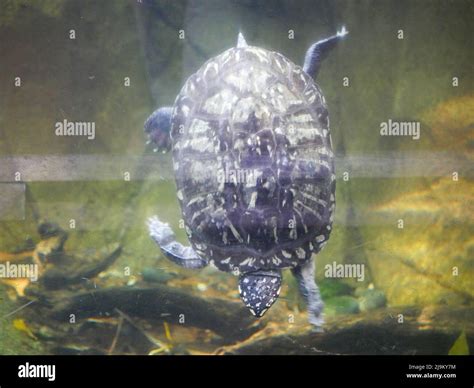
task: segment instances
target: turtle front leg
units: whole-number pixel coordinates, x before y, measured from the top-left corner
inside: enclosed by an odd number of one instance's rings
[[[161,107],[153,112],[147,119],[144,124],[144,129],[148,136],[147,144],[152,144],[153,148],[155,152],[159,151],[166,152],[171,149],[171,138],[170,134],[171,130],[171,125],[172,107]]]
[[[307,74],[314,78],[316,78],[318,74],[321,62],[342,38],[348,34],[348,32],[343,25],[341,30],[337,32],[337,34],[323,40],[317,42],[310,46],[306,53],[305,58],[303,69]]]
[[[185,246],[175,240],[175,236],[169,225],[160,221],[157,216],[149,218],[148,225],[150,235],[157,244],[168,259],[177,264],[185,268],[192,269],[197,269],[205,267],[207,265],[207,261],[203,259],[189,246]]]
[[[315,267],[314,260],[310,260],[302,265],[295,267],[292,271],[298,282],[300,292],[305,299],[307,306],[309,322],[314,326],[315,331],[323,331],[322,326],[324,322],[322,311],[324,306],[318,286],[316,284],[314,276],[315,274]]]

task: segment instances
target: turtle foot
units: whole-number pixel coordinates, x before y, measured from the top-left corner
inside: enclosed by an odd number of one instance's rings
[[[155,152],[157,151],[168,152],[171,148],[171,139],[170,135],[171,125],[172,107],[161,107],[152,113],[145,122],[144,127],[145,132],[148,136],[147,144],[151,144]]]
[[[324,318],[322,314],[318,316],[312,315],[314,314],[309,313],[309,322],[312,326],[311,331],[314,333],[323,333],[324,331],[323,324],[324,326]]]
[[[191,246],[185,246],[175,240],[175,235],[172,229],[167,223],[161,222],[157,216],[154,216],[148,219],[148,226],[150,235],[160,248],[166,257],[173,262],[185,268],[196,269],[201,268],[207,265],[207,261],[202,258],[195,252]]]
[[[167,223],[161,222],[157,216],[153,216],[148,219],[148,226],[150,235],[156,243],[160,246],[168,244],[174,240],[175,236],[173,231]]]

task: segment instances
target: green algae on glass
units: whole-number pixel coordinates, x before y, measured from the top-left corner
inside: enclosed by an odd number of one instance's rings
[[[450,349],[448,353],[450,355],[469,355],[469,347],[465,331],[463,330],[453,345]]]
[[[39,1],[23,0],[2,0],[0,7],[0,27],[11,25],[17,22],[17,18],[21,18],[23,16],[22,11],[29,7],[39,11],[46,16],[58,18],[57,17],[61,16],[62,10],[65,3],[64,0],[43,0]]]

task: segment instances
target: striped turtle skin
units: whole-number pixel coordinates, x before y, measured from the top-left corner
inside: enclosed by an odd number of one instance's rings
[[[230,49],[208,61],[186,81],[174,104],[171,122],[173,161],[178,196],[188,237],[195,252],[223,271],[242,273],[252,271],[295,267],[311,259],[312,253],[318,253],[325,245],[330,235],[335,207],[335,175],[327,106],[323,94],[310,76],[283,55],[260,48],[247,45]]]

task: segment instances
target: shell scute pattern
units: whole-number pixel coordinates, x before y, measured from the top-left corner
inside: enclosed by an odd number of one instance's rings
[[[292,267],[310,259],[313,252],[318,252],[329,236],[333,209],[331,200],[334,189],[332,155],[329,141],[329,130],[326,122],[327,110],[320,90],[305,72],[282,55],[254,47],[230,49],[205,63],[185,84],[176,100],[172,123],[173,157],[177,185],[180,192],[179,199],[183,214],[189,239],[197,252],[222,270],[245,272],[249,270]]]

